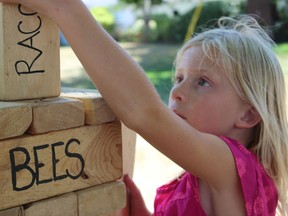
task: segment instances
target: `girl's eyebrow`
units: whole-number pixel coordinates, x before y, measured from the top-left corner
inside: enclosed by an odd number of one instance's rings
[[[220,83],[220,82],[223,78],[220,73],[221,73],[220,69],[218,67],[212,66],[214,67],[207,69],[209,68],[200,68],[199,70],[195,70],[198,72],[194,74],[197,76],[202,76],[206,77],[212,81],[214,83]]]
[[[185,69],[182,67],[178,67],[176,68],[175,69],[175,73],[173,74],[178,74],[181,73],[182,75]]]

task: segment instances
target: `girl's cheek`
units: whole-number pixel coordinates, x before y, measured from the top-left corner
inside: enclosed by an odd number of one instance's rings
[[[172,90],[169,95],[168,104],[168,108],[171,109],[172,109],[173,103],[172,94]]]
[[[172,105],[172,100],[170,95],[169,97],[168,104],[168,108],[171,109]]]

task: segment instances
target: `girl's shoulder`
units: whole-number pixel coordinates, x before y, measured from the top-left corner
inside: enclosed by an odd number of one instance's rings
[[[249,151],[245,146],[238,142],[232,139],[225,137],[220,137],[228,146],[230,149],[234,158],[237,171],[241,184],[244,200],[246,205],[247,215],[266,215],[267,213],[275,215],[275,211],[277,206],[278,200],[278,195],[276,187],[272,179],[265,170],[262,165],[259,161],[255,154]]]

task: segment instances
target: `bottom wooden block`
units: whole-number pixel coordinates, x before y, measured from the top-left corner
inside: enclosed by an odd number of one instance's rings
[[[0,182],[0,210],[31,203],[43,199],[86,188],[117,180],[122,176],[122,153],[121,126],[120,122],[112,122],[94,126],[88,126],[72,129],[48,133],[42,135],[28,136],[0,141],[0,171],[1,175]]]
[[[97,216],[116,216],[116,213],[109,213],[107,214],[103,214]]]
[[[78,198],[78,202],[79,216],[98,216],[111,215],[115,214],[116,210],[126,207],[126,188],[124,182],[111,182],[113,183],[108,183],[98,186],[82,190],[77,193]]]
[[[71,192],[64,195],[52,198],[26,205],[24,205],[24,208],[25,216],[64,216],[62,215],[76,216],[78,215],[77,200],[77,196],[75,193]]]
[[[115,216],[118,209],[125,207],[126,203],[126,192],[125,183],[118,181],[114,181],[116,182],[107,183],[82,190],[76,192],[72,192],[58,196],[27,204],[26,205],[0,211],[0,216],[67,216]]]
[[[16,207],[0,211],[0,216],[24,216],[24,210],[22,206],[18,206],[20,207]]]

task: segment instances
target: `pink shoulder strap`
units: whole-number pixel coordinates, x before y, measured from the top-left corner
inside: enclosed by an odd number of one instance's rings
[[[224,137],[220,137],[225,141],[229,147],[234,157],[237,170],[241,183],[243,195],[246,207],[247,216],[254,216],[258,215],[265,216],[271,216],[276,214],[276,210],[278,201],[278,196],[277,191],[275,185],[273,181],[264,169],[260,163],[255,155],[249,151],[241,144],[234,140]]]

